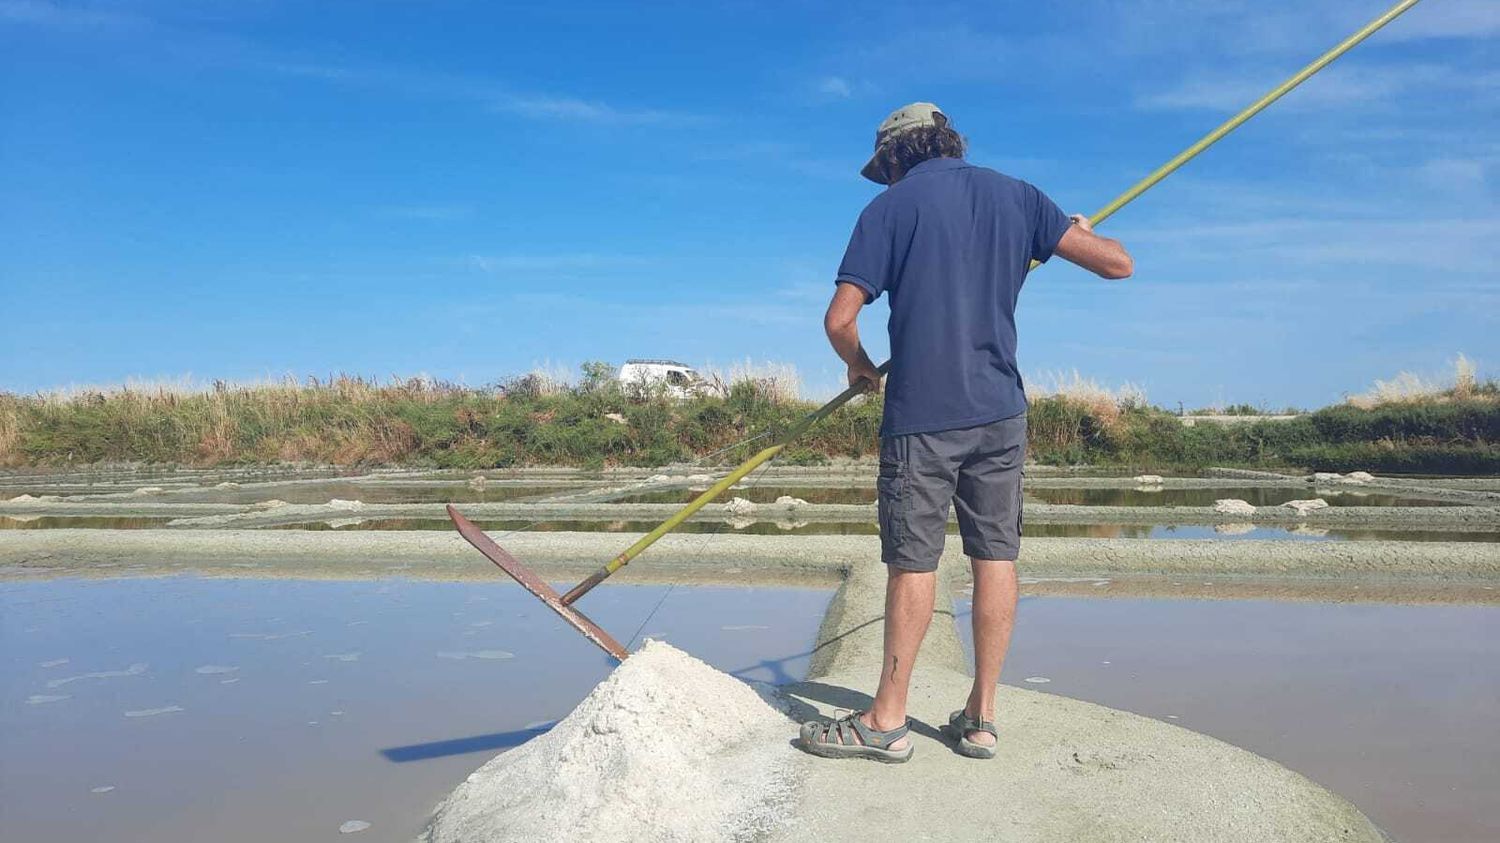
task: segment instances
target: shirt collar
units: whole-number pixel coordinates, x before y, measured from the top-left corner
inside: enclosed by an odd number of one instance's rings
[[[951,170],[971,167],[972,165],[960,158],[940,157],[926,160],[914,166],[907,172],[907,176]]]

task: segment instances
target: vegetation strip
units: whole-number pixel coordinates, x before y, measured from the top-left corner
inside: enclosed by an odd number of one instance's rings
[[[244,386],[220,384],[206,391],[137,388],[30,396],[0,393],[0,466],[65,466],[107,462],[223,466],[301,461],[344,466],[403,465],[466,469],[536,466],[656,466],[719,453],[719,461],[732,464],[750,455],[755,447],[734,445],[760,433],[783,433],[817,405],[797,398],[795,390],[770,378],[747,378],[685,399],[620,384],[606,364],[586,364],[577,384],[559,384],[531,374],[479,389],[415,379],[383,384],[359,378]],[[1478,382],[1462,360],[1451,387],[1422,391],[1384,391],[1288,419],[1184,425],[1182,416],[1150,405],[1134,390],[1111,392],[1085,382],[1068,384],[1050,394],[1035,388],[1029,409],[1031,456],[1041,463],[1194,468],[1229,466],[1458,474],[1500,474],[1500,382]],[[839,409],[780,455],[783,462],[811,465],[874,454],[882,409],[880,396],[869,396]]]

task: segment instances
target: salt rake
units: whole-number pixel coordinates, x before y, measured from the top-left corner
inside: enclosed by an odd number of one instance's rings
[[[561,596],[459,513],[451,504],[447,508],[450,517],[467,541],[609,655],[623,661],[628,655],[625,647],[572,606],[582,596],[761,465],[770,460],[806,430],[868,388],[868,384],[862,383],[852,386],[789,428],[776,444],[763,449],[583,581]],[[1092,215],[1090,221],[1097,225],[1293,89],[1416,4],[1420,0],[1402,0],[1260,98],[1172,158]],[[882,376],[890,368],[889,360],[878,368]]]
[[[757,468],[774,457],[809,428],[869,388],[869,383],[861,382],[850,387],[821,407],[805,416],[788,429],[778,442],[761,450],[583,581],[561,596],[543,579],[525,567],[450,504],[446,510],[462,537],[581,633],[611,656],[622,661],[629,655],[620,643],[571,605],[590,590]],[[888,361],[877,369],[883,376],[890,366]]]

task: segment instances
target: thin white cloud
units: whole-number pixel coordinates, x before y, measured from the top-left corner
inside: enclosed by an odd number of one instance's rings
[[[853,88],[847,80],[839,76],[827,76],[818,81],[815,89],[819,94],[840,99],[849,99],[853,94]]]
[[[1392,41],[1403,41],[1438,38],[1473,39],[1500,36],[1500,4],[1492,0],[1444,0],[1438,3],[1420,3],[1408,12],[1396,23],[1391,25],[1384,37]]]
[[[1123,232],[1120,239],[1133,246],[1154,246],[1176,266],[1220,267],[1227,261],[1252,260],[1261,265],[1290,266],[1413,268],[1444,271],[1457,275],[1500,264],[1500,217],[1360,220],[1294,217],[1270,218],[1243,222],[1197,223],[1189,219]],[[1424,282],[1424,293],[1443,281],[1434,279]],[[1147,262],[1138,258],[1138,266]]]
[[[333,62],[274,51],[246,39],[162,24],[147,17],[98,10],[88,5],[64,5],[36,0],[0,0],[0,21],[63,30],[103,30],[128,31],[144,43],[157,45],[170,60],[243,68],[348,87],[360,87],[434,100],[470,101],[486,109],[527,118],[615,125],[642,125],[669,122],[698,122],[703,118],[686,113],[633,105],[622,106],[568,93],[519,90],[500,80],[406,67]]]
[[[472,254],[467,259],[468,266],[483,272],[498,274],[584,270],[602,270],[642,266],[651,263],[651,259],[639,256],[577,252],[553,254],[506,254],[494,255]]]
[[[1489,172],[1495,167],[1495,161],[1476,158],[1443,157],[1430,160],[1424,163],[1415,170],[1415,176],[1418,182],[1434,190],[1454,195],[1482,195],[1486,187]]]
[[[484,78],[399,67],[361,66],[275,59],[253,62],[261,69],[279,74],[313,79],[333,84],[382,90],[421,98],[474,102],[489,110],[535,120],[552,120],[617,125],[645,125],[671,122],[684,123],[701,122],[703,118],[689,113],[633,106],[623,107],[601,101],[567,95],[516,91],[503,82]]]
[[[1277,103],[1277,110],[1304,110],[1358,104],[1389,107],[1396,98],[1417,95],[1429,98],[1441,93],[1490,95],[1500,84],[1500,73],[1472,74],[1455,67],[1440,65],[1373,65],[1366,63],[1335,65],[1308,80]],[[1137,97],[1136,107],[1146,110],[1202,109],[1233,112],[1254,102],[1287,74],[1279,75],[1258,68],[1254,71],[1229,76],[1214,74],[1191,78],[1165,90]]]
[[[139,18],[99,9],[91,5],[81,4],[66,5],[40,0],[0,0],[0,21],[60,28],[88,28],[132,26],[142,23]]]
[[[695,154],[696,159],[701,161],[742,162],[778,166],[802,175],[822,179],[843,181],[855,179],[864,159],[856,160],[852,157],[846,160],[813,157],[797,144],[779,141],[744,141],[706,147]]]
[[[642,125],[678,122],[697,122],[700,118],[688,114],[649,108],[619,107],[606,103],[565,96],[523,95],[504,94],[496,99],[495,108],[515,115],[536,119],[550,118],[617,125]]]
[[[1142,56],[1176,54],[1192,57],[1202,55],[1205,43],[1214,45],[1211,54],[1215,61],[1238,56],[1305,56],[1308,61],[1384,11],[1383,4],[1372,5],[1368,0],[1324,0],[1318,3],[1266,3],[1261,0],[1216,0],[1212,2],[1185,3],[1174,0],[1096,0],[1091,5],[1103,30],[1115,34],[1108,42],[1098,38],[1088,39],[1123,54]],[[1443,0],[1418,4],[1381,29],[1361,51],[1389,44],[1439,38],[1473,40],[1488,38],[1500,33],[1500,5],[1492,0]]]
[[[474,209],[472,205],[457,203],[415,203],[380,206],[374,210],[381,216],[402,219],[436,222],[459,220],[472,216]]]

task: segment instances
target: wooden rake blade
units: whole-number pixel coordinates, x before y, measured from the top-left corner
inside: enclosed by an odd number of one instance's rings
[[[461,536],[487,558],[555,612],[587,638],[615,659],[622,661],[628,656],[626,649],[615,639],[591,620],[565,603],[547,582],[529,570],[449,504],[446,509]]]

